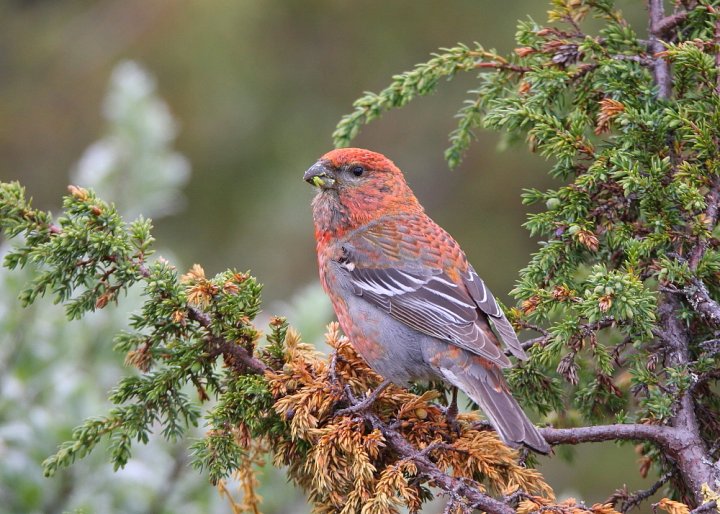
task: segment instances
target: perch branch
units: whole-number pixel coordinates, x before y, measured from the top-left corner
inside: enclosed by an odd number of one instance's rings
[[[401,434],[383,422],[374,413],[368,412],[364,415],[371,423],[373,427],[379,429],[389,445],[402,457],[414,461],[419,471],[431,478],[434,483],[449,494],[464,497],[473,507],[491,514],[512,514],[516,511],[509,505],[480,492],[478,485],[471,482],[454,478],[440,470],[430,459],[427,455],[413,447]]]
[[[548,443],[552,445],[559,445],[563,444],[572,445],[584,443],[601,442],[615,440],[645,440],[654,442],[665,447],[670,446],[672,439],[672,428],[668,426],[640,424],[612,424],[583,427],[558,429],[554,428],[541,428],[540,432]]]

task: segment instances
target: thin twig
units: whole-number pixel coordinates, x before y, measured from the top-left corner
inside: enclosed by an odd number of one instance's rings
[[[644,501],[651,497],[665,484],[672,478],[673,474],[672,472],[667,472],[656,481],[653,485],[646,489],[640,490],[628,495],[622,490],[619,492],[627,495],[625,498],[621,499],[622,503],[620,510],[623,514],[634,508],[639,506]]]
[[[510,63],[494,62],[483,61],[479,61],[475,63],[475,68],[482,68],[501,69],[523,74],[532,71],[532,68],[524,66],[515,65]]]
[[[188,306],[187,310],[189,318],[199,323],[207,332],[206,340],[211,347],[211,351],[223,355],[227,363],[240,373],[264,374],[269,369],[267,365],[253,356],[241,345],[217,336],[213,335],[211,331],[211,319],[209,315],[194,307]]]
[[[386,379],[379,385],[364,399],[336,412],[336,416],[342,416],[369,410],[378,398],[380,394],[392,384],[392,381]]]

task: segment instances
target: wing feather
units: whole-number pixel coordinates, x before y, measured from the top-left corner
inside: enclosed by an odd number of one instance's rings
[[[357,295],[362,297],[386,311],[391,316],[405,324],[423,333],[451,342],[455,345],[481,356],[503,367],[511,365],[508,360],[487,332],[483,331],[476,304],[464,288],[455,284],[439,270],[432,270],[431,274],[392,268],[363,268],[358,265],[344,268]]]
[[[526,360],[527,356],[512,326],[490,291],[475,271],[469,264],[467,272],[463,278],[466,286],[471,296],[477,305],[489,318],[500,337],[512,354],[522,360]]]
[[[447,341],[504,367],[511,363],[498,345],[498,338],[516,356],[522,359],[527,358],[511,325],[490,291],[470,265],[457,281],[448,276],[440,267],[439,263],[448,258],[466,263],[464,254],[455,241],[429,218],[422,214],[414,218],[403,217],[402,223],[390,218],[372,225],[350,238],[342,245],[343,255],[339,262],[355,294],[374,304],[399,321],[421,332]],[[437,244],[439,239],[449,246],[442,252]],[[497,333],[493,333],[490,322]]]

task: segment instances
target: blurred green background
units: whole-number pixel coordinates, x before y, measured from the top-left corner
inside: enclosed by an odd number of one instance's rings
[[[512,51],[516,20],[529,16],[543,22],[547,3],[540,0],[351,1],[209,0],[6,0],[0,3],[0,180],[21,180],[39,207],[57,212],[69,181],[93,183],[93,167],[102,166],[103,147],[117,158],[104,196],[132,215],[136,210],[154,216],[159,249],[183,269],[200,262],[210,275],[230,267],[249,269],[265,284],[265,314],[284,314],[314,342],[330,317],[328,304],[318,290],[310,208],[311,188],[301,180],[303,171],[332,146],[330,135],[340,117],[363,91],[384,88],[391,75],[410,68],[438,48],[476,41],[502,52]],[[158,446],[116,476],[100,458],[80,463],[59,479],[42,479],[38,465],[85,415],[103,414],[105,393],[122,370],[122,356],[110,353],[112,329],[122,326],[121,314],[90,329],[67,334],[60,314],[44,330],[30,329],[39,316],[16,312],[11,294],[19,279],[4,275],[0,366],[5,382],[0,382],[0,512],[61,512],[81,507],[88,512],[227,512],[231,511],[186,463],[181,444]],[[523,187],[554,187],[545,172],[548,164],[519,145],[502,150],[498,134],[483,132],[460,168],[450,173],[441,155],[466,91],[474,86],[475,76],[469,73],[441,86],[439,93],[385,116],[362,131],[355,144],[385,153],[401,167],[429,214],[455,236],[487,283],[503,301],[536,244],[521,226],[527,214],[519,199]],[[570,465],[557,457],[542,467],[559,496],[577,495],[590,503],[601,500],[626,481],[631,489],[651,485],[637,476],[636,457],[631,446],[600,445],[581,448]],[[127,110],[115,117],[107,86],[120,62],[138,62],[139,84],[165,101],[143,107],[159,111],[145,119]],[[303,497],[286,485],[281,471],[266,470],[262,483],[267,512],[306,512]],[[38,375],[40,369],[54,370],[61,360],[82,359],[83,371]],[[644,1],[617,2],[641,28],[644,24]],[[72,375],[75,379],[73,401],[55,394]],[[123,147],[123,130],[141,135]],[[42,421],[31,417],[34,405],[45,407]],[[60,341],[39,352],[38,339]],[[135,119],[147,120],[148,126],[132,127]],[[137,486],[137,496],[120,490]],[[166,174],[153,182],[153,170]],[[156,134],[156,146],[144,144]]]

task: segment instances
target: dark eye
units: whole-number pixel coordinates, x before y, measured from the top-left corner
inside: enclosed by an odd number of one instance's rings
[[[361,176],[365,171],[364,167],[360,166],[353,166],[350,170],[353,175],[357,176]]]

